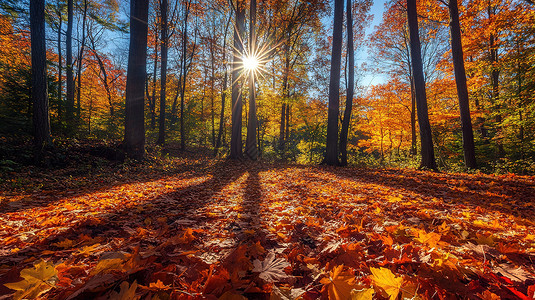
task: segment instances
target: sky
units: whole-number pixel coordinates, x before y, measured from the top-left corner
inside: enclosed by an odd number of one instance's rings
[[[373,15],[373,19],[370,25],[366,30],[366,38],[373,32],[375,27],[381,23],[384,10],[385,0],[374,0],[373,5],[371,9],[371,14]],[[385,80],[383,76],[379,74],[366,74],[364,78],[360,82],[361,85],[367,87],[377,84],[383,83]],[[368,52],[368,47],[364,46],[361,50],[356,53],[356,61],[358,65],[365,62],[370,66],[373,62]]]

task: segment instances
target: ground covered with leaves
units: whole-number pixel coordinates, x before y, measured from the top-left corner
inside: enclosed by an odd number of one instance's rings
[[[114,161],[81,154],[78,161],[56,169],[23,167],[2,174],[0,185],[2,205],[0,211],[0,299],[299,299],[467,299],[533,299],[535,291],[535,184],[533,176],[449,174],[413,170],[318,167],[259,162],[216,160],[205,156],[181,153],[177,158],[150,158],[144,163]]]

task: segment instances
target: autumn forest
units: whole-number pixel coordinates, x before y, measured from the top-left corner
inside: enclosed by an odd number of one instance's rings
[[[529,0],[45,0],[0,0],[0,299],[535,299],[535,2]]]

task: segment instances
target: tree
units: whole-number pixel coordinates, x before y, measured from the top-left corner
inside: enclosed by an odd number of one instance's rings
[[[77,80],[78,84],[77,85],[77,119],[80,119],[81,107],[81,79],[83,58],[85,45],[86,33],[86,27],[88,7],[88,0],[84,0],[82,26],[82,37],[80,49],[78,57]]]
[[[195,46],[196,42],[194,42],[194,46],[191,52],[191,55],[189,64],[188,66],[187,59],[188,31],[188,19],[190,12],[192,1],[187,1],[186,3],[184,21],[184,30],[182,36],[182,59],[181,66],[182,64],[181,77],[181,88],[180,99],[181,97],[180,106],[180,130],[181,150],[185,150],[186,144],[185,116],[185,98],[187,79],[188,71],[190,66],[192,62],[195,51]]]
[[[147,36],[148,32],[148,0],[131,0],[130,15],[130,40],[128,60],[126,91],[126,101],[125,106],[126,110],[125,121],[125,150],[128,155],[135,159],[142,159],[144,156],[145,134],[144,127],[144,88],[146,77]]]
[[[237,0],[235,10],[236,12],[235,19],[233,56],[232,81],[232,128],[231,137],[230,154],[229,158],[234,159],[238,159],[243,156],[242,151],[242,110],[243,106],[242,101],[242,96],[240,90],[241,83],[239,79],[240,75],[240,67],[242,63],[243,43],[244,32],[245,12],[244,4],[242,0]]]
[[[407,23],[406,9],[399,2],[385,8],[382,21],[370,38],[372,54],[375,65],[382,69],[384,74],[385,73],[391,77],[399,77],[411,89],[410,100],[410,110],[411,138],[412,144],[410,152],[413,156],[417,153],[416,105],[410,54],[410,50]],[[440,70],[437,66],[443,59],[445,53],[448,49],[444,45],[448,37],[446,31],[440,23],[426,19],[422,19],[418,21],[424,77],[426,84],[435,80],[441,75]]]
[[[168,47],[168,20],[167,16],[168,6],[168,0],[161,0],[160,4],[161,20],[161,73],[160,96],[160,104],[159,127],[157,144],[163,145],[165,142],[165,118],[166,96],[167,65]]]
[[[331,65],[329,89],[328,119],[327,128],[326,150],[325,163],[329,165],[339,165],[338,154],[338,127],[339,105],[339,96],[340,76],[341,60],[343,20],[343,14],[344,4],[343,0],[335,0],[334,15],[333,40],[331,59]]]
[[[348,84],[346,94],[346,102],[340,135],[340,143],[341,165],[347,165],[347,144],[349,125],[351,117],[352,106],[353,102],[354,88],[354,53],[353,30],[353,26],[352,9],[351,0],[347,0],[346,3],[347,27],[347,40],[348,62]]]
[[[463,53],[462,47],[459,14],[457,0],[449,0],[448,6],[450,15],[451,44],[454,69],[459,105],[462,133],[464,158],[465,164],[467,168],[476,169],[477,167],[475,155],[475,149],[471,118],[470,113],[469,99]]]
[[[67,0],[68,19],[67,21],[66,44],[66,88],[67,86],[66,115],[67,123],[70,128],[68,130],[72,132],[74,129],[74,88],[73,67],[72,46],[73,17],[73,0]]]
[[[31,44],[32,74],[31,78],[32,86],[33,116],[34,139],[35,155],[36,162],[40,160],[43,147],[48,144],[51,144],[50,131],[49,110],[47,84],[46,69],[46,51],[45,28],[44,5],[44,0],[30,0],[30,18]]]
[[[62,105],[61,107],[62,101],[63,86],[62,69],[62,46],[61,48],[62,40],[62,34],[63,14],[64,4],[61,0],[57,0],[56,7],[56,11],[58,16],[57,31],[58,35],[57,36],[58,62],[58,76],[57,91],[59,103],[58,108],[58,118],[61,118],[62,110]]]
[[[223,72],[224,72],[223,78],[223,82],[221,90],[221,108],[219,122],[219,128],[214,151],[215,155],[217,155],[218,150],[221,146],[222,138],[224,129],[225,109],[228,80],[227,64],[224,64]],[[223,39],[222,54],[223,59],[225,60],[227,56],[226,51],[227,47],[226,47],[228,31],[229,26],[231,22],[232,14],[230,14],[225,28]]]
[[[255,161],[258,157],[258,152],[256,136],[258,124],[257,119],[256,97],[255,74],[255,70],[249,70],[249,109],[247,129],[246,147],[245,149],[247,156]],[[256,0],[251,0],[250,7],[250,25],[249,32],[250,30],[249,41],[249,54],[252,58],[252,56],[256,55],[255,33],[256,19]]]
[[[434,153],[431,128],[429,121],[424,77],[420,43],[418,29],[418,18],[416,0],[407,0],[407,15],[409,31],[411,64],[413,72],[415,94],[419,128],[420,128],[421,150],[421,162],[420,167],[435,170],[437,169]]]
[[[153,65],[152,80],[151,85],[152,93],[150,96],[148,86],[149,83],[147,79],[146,86],[146,91],[150,113],[150,125],[151,129],[155,129],[156,119],[156,92],[157,88],[156,85],[157,81],[158,59],[159,61],[158,48],[161,46],[159,40],[159,36],[158,32],[160,29],[160,17],[159,12],[160,8],[159,5],[154,5],[152,10],[154,13],[154,21],[149,26],[149,38],[154,39],[152,44],[154,48],[153,58],[154,56]]]

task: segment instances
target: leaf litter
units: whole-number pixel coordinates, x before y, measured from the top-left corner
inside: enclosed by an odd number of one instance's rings
[[[400,298],[425,299],[477,298],[484,299],[533,299],[535,291],[535,184],[532,177],[511,175],[449,174],[412,170],[339,168],[212,160],[192,155],[148,166],[152,161],[131,168],[119,176],[110,167],[96,175],[100,179],[86,178],[76,187],[59,171],[38,179],[39,185],[16,190],[6,187],[0,220],[0,295],[17,299],[49,298],[56,299],[104,298],[115,299],[394,299]]]

